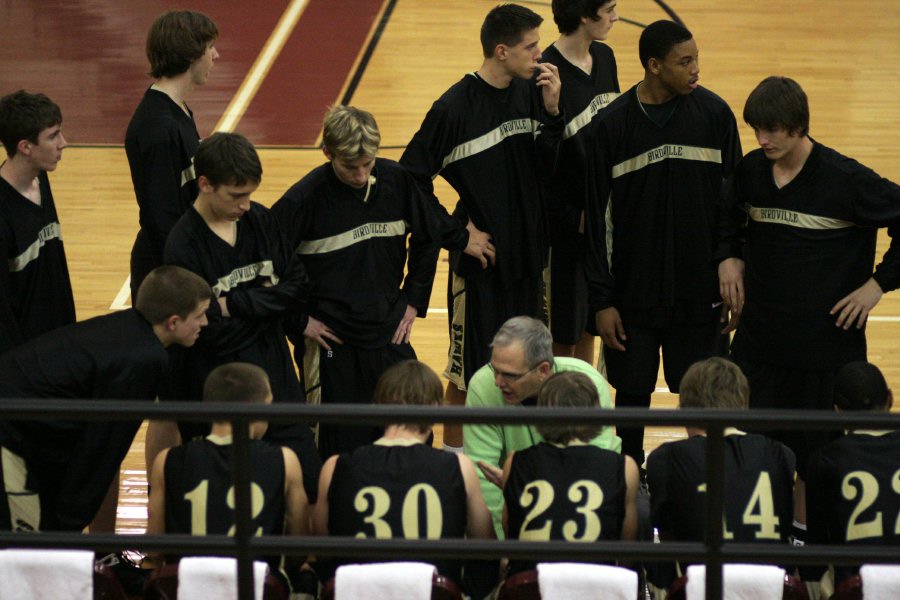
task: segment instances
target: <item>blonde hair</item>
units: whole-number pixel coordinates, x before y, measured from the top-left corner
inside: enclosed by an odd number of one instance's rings
[[[374,157],[378,151],[381,139],[377,124],[372,114],[367,111],[350,106],[336,105],[329,108],[325,116],[323,126],[323,146],[335,157],[347,160],[353,160],[365,157]]]
[[[679,408],[727,409],[744,409],[748,407],[749,393],[749,385],[745,376],[736,364],[724,358],[714,357],[694,363],[689,367],[680,384]]]
[[[443,396],[443,387],[439,378],[435,372],[425,364],[416,360],[406,360],[391,366],[380,377],[376,385],[373,396],[373,404],[379,404],[417,406],[440,406]],[[409,429],[427,433],[431,428],[431,424],[418,423],[403,425]]]

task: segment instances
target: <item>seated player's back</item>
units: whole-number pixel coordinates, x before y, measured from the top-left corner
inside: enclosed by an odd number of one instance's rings
[[[833,544],[900,546],[900,431],[856,431],[830,443],[812,456],[808,473],[807,508],[810,543]],[[835,566],[834,583],[856,573],[856,568]]]
[[[793,453],[780,443],[757,434],[748,434],[727,428],[724,443],[725,540],[741,542],[788,542],[793,515],[793,486],[795,459]],[[706,436],[698,435],[684,440],[664,444],[651,454],[648,460],[648,480],[651,498],[653,524],[677,541],[700,541],[704,539],[706,516]]]
[[[467,523],[466,487],[456,455],[440,451],[422,443],[388,445],[390,441],[383,439],[373,444],[338,456],[328,495],[329,509],[328,530],[331,535],[384,539],[389,538],[424,539],[461,538],[465,535]],[[455,561],[429,561],[436,565],[440,573],[460,582],[460,564]]]
[[[578,443],[561,447],[544,441],[534,446],[517,452],[513,455],[510,473],[504,488],[508,538],[532,541],[564,540],[574,542],[594,542],[598,540],[617,540],[621,538],[626,507],[625,459],[622,455],[590,445]],[[535,561],[511,561],[509,574],[535,568]]]

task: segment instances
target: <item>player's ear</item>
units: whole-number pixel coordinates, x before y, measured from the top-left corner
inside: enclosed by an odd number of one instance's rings
[[[25,156],[29,156],[31,153],[31,143],[28,139],[23,139],[18,142],[16,146],[17,148],[17,152]]]
[[[493,54],[494,58],[502,61],[508,58],[509,51],[509,47],[505,44],[502,43],[495,46]]]
[[[201,192],[210,193],[215,191],[215,187],[207,177],[203,175],[200,175],[197,180]]]
[[[660,61],[652,57],[647,60],[647,70],[655,75],[659,75],[660,71]]]
[[[181,317],[177,315],[170,315],[164,322],[166,331],[174,331],[178,324],[181,320]]]
[[[329,161],[333,161],[334,159],[334,154],[325,146],[323,146],[322,149],[323,153],[325,156]]]

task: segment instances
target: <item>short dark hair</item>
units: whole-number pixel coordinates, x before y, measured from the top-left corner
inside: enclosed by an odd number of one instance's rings
[[[194,156],[194,169],[197,177],[204,176],[213,186],[226,185],[242,186],[248,183],[260,183],[262,176],[262,168],[259,157],[253,145],[246,137],[239,133],[217,132],[202,140]]]
[[[567,371],[552,375],[541,385],[536,406],[559,408],[588,408],[600,406],[599,395],[595,384],[587,375],[574,371]],[[588,442],[597,436],[604,426],[596,424],[556,424],[552,422],[543,422],[536,425],[537,431],[547,442],[557,444],[566,444],[574,440]]]
[[[802,137],[808,134],[810,115],[807,95],[798,83],[792,79],[780,76],[770,76],[761,81],[747,98],[743,112],[743,120],[754,129],[774,130],[782,128],[793,134],[799,132]]]
[[[670,20],[659,20],[647,26],[642,33],[639,40],[639,56],[642,66],[646,68],[650,59],[654,58],[661,61],[666,58],[676,45],[693,39],[692,33],[682,25]]]
[[[484,57],[488,58],[492,56],[497,45],[502,44],[509,46],[514,46],[520,42],[525,32],[539,27],[543,21],[543,17],[528,8],[515,4],[502,4],[496,6],[487,14],[481,28],[480,38]]]
[[[18,143],[24,139],[32,143],[37,143],[40,132],[48,128],[62,123],[62,117],[60,107],[48,97],[41,93],[32,94],[21,89],[0,99],[0,139],[9,157],[13,157],[17,152]]]
[[[183,10],[166,12],[155,20],[148,32],[146,43],[146,52],[150,65],[150,76],[154,78],[173,77],[186,72],[194,61],[203,56],[209,46],[218,36],[218,30],[214,22],[203,13]]]
[[[240,362],[233,362],[218,366],[207,376],[203,389],[203,402],[252,403],[264,403],[272,392],[267,374],[262,368],[252,364]]]
[[[148,322],[155,325],[163,322],[171,316],[176,315],[184,319],[205,300],[212,300],[213,293],[208,283],[195,273],[174,265],[164,265],[155,269],[149,273],[140,285],[134,307]]]
[[[833,393],[833,403],[842,410],[867,411],[876,411],[883,410],[887,406],[890,393],[885,378],[879,369],[874,365],[865,361],[855,361],[845,365],[837,372]]]
[[[713,357],[693,363],[688,369],[681,380],[679,388],[679,408],[686,409],[694,408],[705,409],[747,409],[749,400],[749,383],[742,371],[734,362],[720,357]]]
[[[585,17],[595,21],[599,20],[597,14],[601,7],[616,0],[552,0],[552,7],[553,17],[560,33],[564,35],[570,34],[576,31],[581,23],[581,18]]]
[[[437,406],[441,404],[443,393],[443,387],[439,378],[433,370],[424,363],[416,360],[407,360],[390,366],[380,377],[376,385],[373,396],[373,404],[428,406]],[[404,424],[405,427],[424,433],[431,429],[430,424],[419,423],[415,424]]]

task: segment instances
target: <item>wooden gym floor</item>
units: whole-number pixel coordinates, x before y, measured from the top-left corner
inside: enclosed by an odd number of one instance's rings
[[[242,131],[259,146],[265,174],[255,200],[268,205],[324,158],[317,148],[320,121],[327,104],[350,103],[374,112],[383,135],[383,156],[397,159],[433,101],[466,72],[477,69],[481,61],[478,33],[483,16],[497,0],[262,0],[258,2],[195,0],[188,7],[209,14],[220,27],[219,58],[208,84],[189,97],[202,136],[218,129]],[[71,144],[51,180],[63,227],[79,320],[130,305],[126,287],[129,253],[137,228],[137,212],[122,143],[128,119],[149,81],[143,50],[145,32],[156,15],[185,4],[169,0],[120,2],[108,0],[0,0],[0,95],[22,88],[46,93],[63,107],[65,134]],[[900,72],[900,4],[893,0],[797,0],[787,3],[776,0],[668,0],[668,5],[650,0],[618,0],[619,21],[606,41],[616,52],[621,88],[627,89],[642,77],[636,49],[642,25],[667,17],[667,7],[692,30],[701,52],[701,83],[727,100],[739,118],[745,98],[758,81],[773,73],[797,78],[811,99],[811,136],[866,164],[888,179],[900,182],[900,105],[896,101]],[[900,385],[900,296],[891,293],[878,305],[869,323],[870,360],[880,366],[895,389]],[[412,341],[421,359],[440,372],[446,359],[446,259],[442,256],[428,317],[416,324]],[[118,531],[143,531],[146,519],[146,489],[141,432],[124,467]],[[521,1],[544,16],[542,46],[557,38],[549,1]],[[648,431],[648,448],[682,433],[671,428]],[[674,401],[661,380],[652,406],[671,407]],[[457,199],[440,178],[436,183],[439,199],[450,208]],[[740,124],[745,153],[756,146],[750,128]],[[887,237],[881,235],[878,252],[885,250]]]

